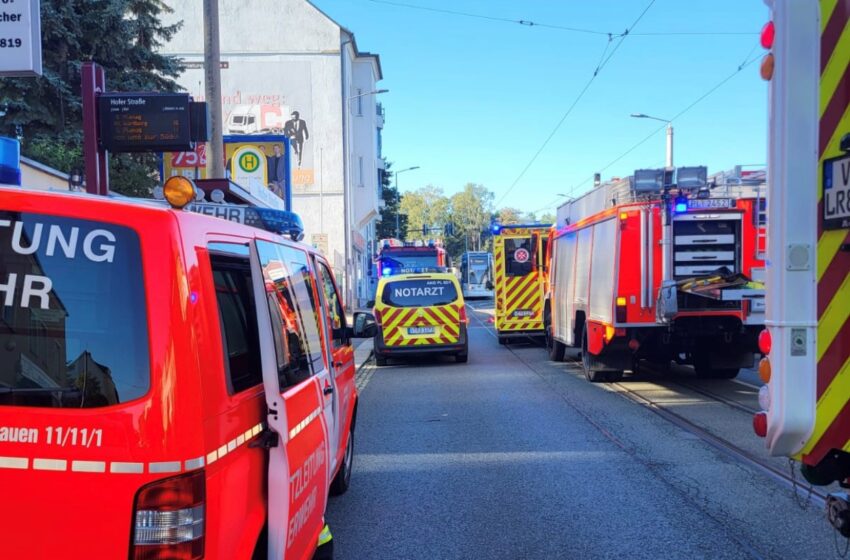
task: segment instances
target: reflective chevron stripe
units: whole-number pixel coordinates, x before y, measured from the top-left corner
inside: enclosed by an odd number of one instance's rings
[[[817,464],[832,449],[850,449],[850,352],[850,256],[840,251],[842,245],[850,242],[850,233],[846,230],[822,230],[823,200],[822,168],[825,160],[844,155],[839,146],[841,138],[850,128],[850,4],[847,0],[821,0],[822,27],[821,50],[819,163],[817,183],[819,239],[817,249],[818,278],[817,393],[818,398],[814,431],[802,453],[811,464]]]

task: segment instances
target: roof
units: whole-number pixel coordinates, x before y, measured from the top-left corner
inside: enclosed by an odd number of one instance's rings
[[[354,32],[340,24],[312,2],[309,0],[303,0],[309,5],[328,20],[339,28],[342,33],[348,36],[355,54],[355,58],[373,58],[377,71],[377,82],[383,79],[382,69],[379,55],[365,51],[361,51],[358,49],[355,37]]]

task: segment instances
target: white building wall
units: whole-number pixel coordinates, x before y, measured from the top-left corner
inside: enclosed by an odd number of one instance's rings
[[[350,98],[360,87],[364,93],[375,90],[377,60],[371,57],[359,62],[352,42],[342,46],[352,36],[306,0],[219,0],[221,57],[226,67],[222,69],[222,103],[227,135],[229,114],[247,111],[246,107],[259,106],[271,122],[290,120],[292,111],[298,111],[309,135],[303,142],[301,164],[293,157],[293,209],[300,214],[305,225],[305,240],[323,248],[327,238],[326,255],[341,281],[345,276],[346,241],[350,244],[349,274],[352,284],[345,300],[357,305],[351,296],[366,294],[355,284],[368,282],[363,264],[368,257],[368,238],[380,198],[377,194],[375,95],[362,96],[363,117],[343,114],[345,109],[357,110],[357,100],[343,100],[343,94]],[[169,4],[174,12],[163,19],[166,23],[183,20],[184,26],[161,51],[184,58],[189,66],[177,82],[198,100],[204,99],[202,4],[199,0],[172,0]],[[354,248],[358,235],[367,240],[363,252],[356,252]],[[351,200],[347,221],[344,203],[347,181]],[[359,157],[364,158],[363,187],[359,186]],[[345,222],[351,224],[352,232],[346,240]]]

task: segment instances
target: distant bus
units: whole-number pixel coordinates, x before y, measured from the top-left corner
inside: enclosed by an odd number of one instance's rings
[[[466,252],[461,256],[460,273],[460,280],[464,298],[492,298],[494,294],[493,269],[493,258],[491,253],[487,252]]]

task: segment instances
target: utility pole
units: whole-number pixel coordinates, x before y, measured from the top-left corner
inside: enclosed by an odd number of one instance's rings
[[[207,159],[207,178],[225,178],[224,161],[223,126],[221,95],[221,74],[220,53],[218,0],[203,0],[204,47],[205,92],[210,118],[210,129]]]

